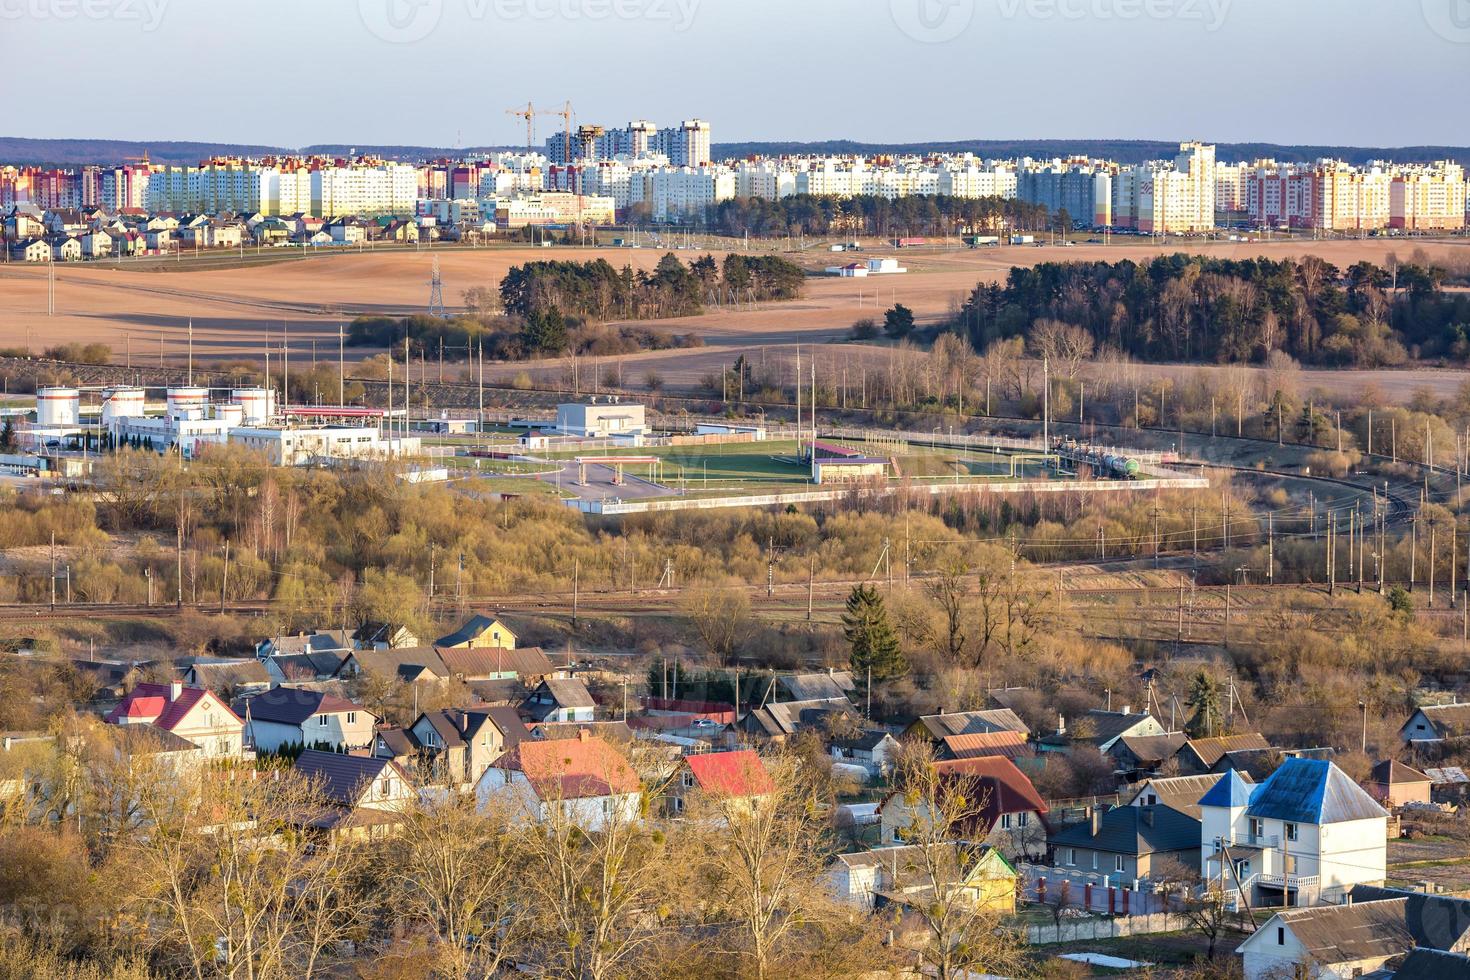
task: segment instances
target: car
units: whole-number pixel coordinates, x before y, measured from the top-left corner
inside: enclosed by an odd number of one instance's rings
[[[696,730],[718,730],[724,728],[724,725],[712,719],[706,718],[699,718],[692,723],[690,728]]]

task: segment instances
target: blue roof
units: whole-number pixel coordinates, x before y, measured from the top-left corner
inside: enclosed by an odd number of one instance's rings
[[[1231,769],[1199,800],[1199,805],[1226,808],[1244,807],[1249,805],[1254,788],[1237,770]]]
[[[1296,822],[1322,824],[1384,817],[1388,814],[1369,795],[1334,764],[1326,760],[1289,757],[1252,795],[1247,815]]]

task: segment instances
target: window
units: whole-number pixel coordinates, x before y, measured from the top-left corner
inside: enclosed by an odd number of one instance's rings
[[[1285,945],[1284,934],[1284,927],[1278,927],[1277,932],[1277,943],[1280,947]]]
[[[1248,833],[1251,838],[1257,838],[1263,836],[1263,826],[1262,821],[1258,818],[1249,818],[1248,823]]]
[[[1157,795],[1153,793],[1148,793],[1146,800],[1146,805],[1152,806],[1158,804],[1158,799]]]
[[[1070,866],[1076,866],[1076,848],[1069,848],[1067,851],[1067,864]]]
[[[317,722],[319,727],[328,727],[328,716],[324,714],[317,716]]]
[[[355,724],[355,712],[347,712],[346,717],[346,721],[348,725]]]
[[[1114,868],[1116,872],[1122,873],[1125,869],[1125,861],[1124,856],[1120,854],[1115,856]]]
[[[1017,813],[1017,825],[1024,828],[1029,824],[1029,813],[1026,812]]]
[[[393,782],[391,777],[385,777],[381,780],[380,787],[380,796],[385,797],[390,797],[393,792]]]
[[[1098,862],[1098,856],[1096,852],[1093,852],[1091,856],[1091,866],[1094,871],[1098,870],[1099,865]]]
[[[1012,827],[1012,815],[1008,813],[1002,815],[1001,820],[1001,828],[1004,830],[1010,830]]]
[[[1284,836],[1287,841],[1297,841],[1299,837],[1298,826],[1296,823],[1284,823]]]

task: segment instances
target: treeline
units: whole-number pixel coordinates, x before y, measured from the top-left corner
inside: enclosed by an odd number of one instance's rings
[[[1424,264],[1401,264],[1391,271],[1364,261],[1343,270],[1314,256],[1277,261],[1261,258],[1234,260],[1175,254],[1148,261],[1049,263],[1011,270],[1005,284],[977,284],[954,321],[980,351],[1007,337],[1028,337],[1039,324],[1065,324],[1087,331],[1095,344],[1141,360],[1232,362],[1264,361],[1274,351],[1283,351],[1303,363],[1368,367],[1398,364],[1412,357],[1470,357],[1470,295],[1443,292],[1444,270]]]
[[[805,273],[799,266],[775,256],[727,255],[721,263],[708,254],[686,265],[671,253],[664,255],[652,273],[626,266],[619,270],[602,258],[587,262],[557,261],[534,262],[512,268],[501,284],[500,299],[506,313],[529,321],[554,309],[565,316],[598,319],[645,319],[695,315],[703,311],[706,302],[792,300],[801,294]]]
[[[832,196],[794,195],[774,201],[757,198],[738,198],[711,205],[706,212],[706,222],[711,231],[736,237],[746,235],[765,237],[801,234],[819,236],[843,234],[876,236],[901,235],[909,236],[942,235],[983,231],[997,234],[1003,229],[1039,230],[1048,226],[1048,213],[1045,206],[1000,198],[963,198],[939,195],[901,197],[893,200],[873,194],[844,198]]]
[[[350,325],[347,343],[355,347],[387,348],[400,362],[406,338],[411,361],[434,360],[442,354],[445,361],[473,361],[482,353],[488,361],[513,361],[571,353],[589,356],[616,355],[638,351],[700,346],[703,340],[695,334],[676,334],[635,326],[610,327],[582,317],[568,316],[554,306],[525,318],[477,314],[440,318],[419,314],[408,317],[360,316]],[[381,355],[364,362],[353,372],[363,377],[382,379],[387,375],[387,358]],[[307,379],[294,375],[290,379],[293,390],[305,387],[310,395]],[[355,398],[362,394],[359,384]]]

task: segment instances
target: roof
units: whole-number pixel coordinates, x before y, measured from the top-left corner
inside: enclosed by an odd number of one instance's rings
[[[468,679],[484,679],[507,673],[513,673],[521,677],[532,676],[538,677],[552,674],[556,668],[541,648],[533,647],[518,648],[446,648],[437,650],[440,662],[453,674]]]
[[[436,640],[434,645],[438,647],[454,647],[467,644],[478,638],[500,620],[496,617],[477,614],[472,616],[467,620],[456,630]],[[512,631],[502,623],[502,627],[514,635]]]
[[[1147,854],[1195,849],[1201,847],[1201,824],[1199,820],[1169,806],[1123,806],[1114,808],[1101,815],[1098,833],[1093,835],[1091,823],[1075,824],[1054,834],[1051,839],[1052,845],[1079,846],[1107,852],[1138,856]]]
[[[941,776],[978,779],[986,795],[984,813],[988,819],[1007,813],[1029,812],[1048,813],[1048,807],[1036,791],[1030,780],[1008,759],[994,756],[956,760],[942,760],[932,764]]]
[[[1186,744],[1207,768],[1212,766],[1224,755],[1229,752],[1270,749],[1270,743],[1259,733],[1244,733],[1232,735],[1190,739]]]
[[[385,726],[379,728],[376,733],[377,737],[391,754],[394,758],[410,756],[416,753],[419,747],[411,732],[396,726]]]
[[[829,673],[809,673],[780,675],[775,678],[774,685],[784,689],[792,701],[845,700],[849,691],[855,689],[849,672],[835,672]]]
[[[876,748],[886,740],[891,740],[892,736],[887,730],[864,730],[855,736],[843,738],[832,738],[831,746],[854,751],[871,751]]]
[[[624,744],[630,743],[635,738],[629,723],[619,720],[594,721],[553,723],[542,722],[532,725],[528,730],[528,737],[540,740],[565,740],[578,738],[582,732],[599,736],[615,743]]]
[[[792,735],[804,727],[816,724],[831,711],[856,717],[856,711],[847,700],[840,702],[822,700],[818,701],[769,703],[748,713],[741,722],[746,728],[771,737]]]
[[[329,801],[349,807],[357,804],[367,786],[389,767],[406,780],[406,775],[391,760],[307,749],[297,759],[293,767],[296,772],[317,783],[322,796]]]
[[[346,654],[323,651],[309,653],[273,656],[270,661],[286,679],[306,681],[322,678],[334,677],[339,671],[346,658]]]
[[[292,655],[333,651],[350,652],[352,648],[345,633],[340,630],[331,630],[269,638],[260,645],[269,647],[273,655]]]
[[[1385,785],[1391,785],[1409,783],[1426,783],[1432,780],[1427,774],[1395,760],[1384,760],[1373,767],[1370,777],[1371,781]]]
[[[752,749],[728,752],[711,753],[688,756],[685,761],[699,788],[707,794],[731,797],[745,797],[769,794],[773,791],[774,785],[759,756]]]
[[[948,755],[956,759],[974,758],[988,756],[1001,756],[1012,759],[1027,755],[1030,751],[1025,733],[1009,731],[981,732],[945,736],[942,740]]]
[[[532,715],[535,720],[541,720],[557,709],[595,708],[596,703],[585,684],[580,679],[560,678],[548,678],[543,680],[522,705],[522,709]]]
[[[1234,769],[1218,777],[1213,786],[1197,800],[1199,806],[1230,808],[1245,807],[1249,805],[1254,787],[1241,773]]]
[[[237,700],[234,705],[237,714],[243,716],[248,712],[251,719],[298,726],[315,715],[340,713],[350,711],[367,711],[363,707],[338,696],[296,687],[280,686],[268,691]]]
[[[1406,899],[1389,899],[1379,901],[1357,902],[1351,905],[1331,905],[1283,910],[1256,932],[1254,936],[1270,936],[1269,942],[1275,943],[1271,923],[1288,929],[1318,963],[1329,964],[1389,957],[1401,954],[1414,945],[1405,921]]]
[[[525,740],[493,763],[491,767],[524,773],[540,799],[578,799],[637,793],[640,789],[639,779],[626,758],[608,742],[596,736],[584,735],[578,738],[548,741]]]
[[[1286,758],[1275,772],[1252,792],[1247,814],[1251,816],[1306,823],[1325,824],[1384,817],[1388,814],[1373,798],[1333,763],[1316,759]]]
[[[1436,949],[1452,949],[1463,945],[1470,932],[1470,899],[1396,888],[1362,884],[1352,886],[1351,897],[1354,903],[1401,899],[1405,901],[1405,924],[1413,940],[1412,945]]]
[[[1394,973],[1395,980],[1470,980],[1470,958],[1462,954],[1419,947],[1411,951]]]
[[[1181,732],[1158,735],[1136,736],[1123,735],[1114,746],[1121,745],[1126,749],[1142,764],[1159,764],[1174,757],[1187,740],[1187,736]]]
[[[189,668],[196,684],[214,690],[230,686],[255,685],[268,685],[270,681],[269,675],[263,662],[251,659],[217,663],[195,663]]]
[[[170,685],[144,683],[136,686],[104,719],[113,724],[145,721],[165,731],[170,731],[199,703],[207,697],[213,697],[211,692],[203,688],[180,686],[179,696],[173,699]],[[228,715],[230,709],[221,706]]]
[[[1114,712],[1098,709],[1087,711],[1085,718],[1091,726],[1093,734],[1086,740],[1098,745],[1105,745],[1152,718],[1147,712],[1135,713]]]
[[[1211,773],[1203,775],[1153,778],[1144,782],[1126,803],[1132,804],[1142,793],[1151,792],[1157,799],[1157,804],[1177,810],[1197,819],[1201,816],[1201,799],[1218,783],[1224,779],[1224,775]]]
[[[402,679],[417,679],[425,673],[440,679],[447,678],[452,673],[444,663],[437,650],[432,647],[403,647],[394,649],[354,651],[351,656],[360,669],[385,676],[396,677]]]
[[[1029,735],[1029,727],[1008,707],[975,711],[942,713],[920,717],[919,722],[934,740],[940,740],[949,735],[970,734],[1003,731],[1013,731]]]
[[[1426,705],[1417,709],[1433,724],[1437,734],[1442,738],[1454,738],[1470,735],[1470,703],[1457,703],[1448,705]],[[1402,727],[1407,728],[1409,721]]]
[[[1470,783],[1470,778],[1464,771],[1462,767],[1453,767],[1426,768],[1425,772],[1434,785],[1458,785]]]
[[[151,724],[129,724],[116,727],[121,747],[131,754],[165,753],[198,750],[198,746],[189,740]]]

